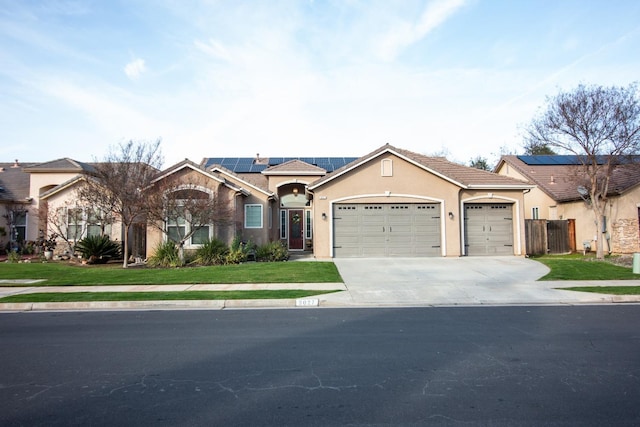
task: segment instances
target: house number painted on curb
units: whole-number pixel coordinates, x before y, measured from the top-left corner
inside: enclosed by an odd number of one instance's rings
[[[319,304],[319,300],[317,299],[297,299],[296,302],[296,306],[318,306]]]

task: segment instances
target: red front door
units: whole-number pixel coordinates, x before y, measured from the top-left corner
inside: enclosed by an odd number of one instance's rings
[[[302,250],[304,247],[303,228],[303,210],[289,210],[289,234],[288,232],[289,240],[289,250]]]

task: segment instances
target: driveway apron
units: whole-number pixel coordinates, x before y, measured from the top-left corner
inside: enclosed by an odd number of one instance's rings
[[[324,296],[327,303],[339,305],[364,306],[459,305],[494,304],[565,304],[606,301],[601,295],[559,290],[554,288],[570,286],[574,283],[536,281],[550,270],[541,263],[522,257],[504,257],[409,258],[353,258],[333,259],[347,287],[348,291]]]

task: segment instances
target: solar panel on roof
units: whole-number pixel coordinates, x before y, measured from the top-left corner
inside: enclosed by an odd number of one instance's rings
[[[254,160],[253,158],[239,158],[237,164],[241,165],[249,165],[253,164]]]
[[[277,165],[283,163],[283,157],[270,157],[269,160],[269,164],[272,165]]]
[[[254,173],[261,172],[267,168],[269,166],[267,165],[257,165],[255,164],[251,166],[250,172]]]

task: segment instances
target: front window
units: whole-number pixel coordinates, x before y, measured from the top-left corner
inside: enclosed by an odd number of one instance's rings
[[[533,207],[532,210],[532,219],[539,219],[539,208],[537,207]]]
[[[195,231],[191,237],[191,243],[194,245],[201,245],[205,243],[210,237],[210,226],[204,226],[200,227]]]
[[[78,207],[67,209],[67,239],[73,241],[79,240],[88,236],[96,236],[107,235],[110,233],[109,224],[104,214],[99,210],[89,208]]]
[[[173,213],[167,221],[167,232],[169,239],[175,242],[181,242],[186,234],[186,222],[185,215],[183,207],[177,207]]]
[[[259,204],[250,204],[245,206],[245,228],[263,228],[263,214],[262,212],[263,206]]]
[[[22,242],[26,240],[26,236],[27,216],[26,212],[14,212],[14,237],[16,242]]]
[[[311,212],[312,211],[309,210],[305,211],[306,217],[305,229],[306,231],[306,239],[311,239],[312,237],[312,227]]]

